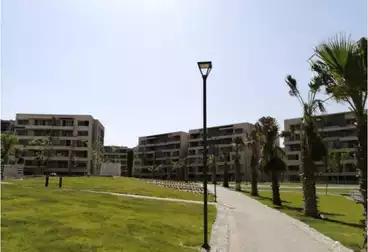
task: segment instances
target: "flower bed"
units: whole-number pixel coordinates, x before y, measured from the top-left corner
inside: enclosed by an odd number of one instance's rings
[[[196,183],[188,183],[180,181],[175,181],[157,180],[145,180],[149,183],[151,183],[159,186],[172,188],[177,190],[182,191],[196,193],[203,194],[203,188]]]

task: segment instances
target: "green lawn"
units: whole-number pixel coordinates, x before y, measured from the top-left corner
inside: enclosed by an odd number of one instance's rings
[[[358,185],[344,185],[330,184],[328,187],[327,193],[328,195],[335,194],[349,194],[353,191],[355,191],[359,189]],[[281,183],[280,186],[280,191],[289,192],[302,192],[301,183]],[[271,183],[259,183],[258,187],[260,191],[270,191],[272,190],[271,185]],[[317,193],[321,194],[325,194],[326,190],[326,185],[324,184],[318,184],[317,183],[316,188]],[[251,189],[251,185],[250,183],[245,183],[247,184],[242,183],[242,189],[246,191]],[[231,187],[235,187],[235,184],[230,184]]]
[[[359,224],[361,219],[363,219],[363,207],[348,199],[342,196],[320,195],[319,198],[319,209],[324,217],[324,219],[316,219],[303,216],[302,213],[303,201],[302,194],[297,192],[281,192],[281,197],[283,201],[283,207],[279,208],[272,205],[272,193],[270,192],[260,191],[260,197],[253,197],[264,204],[277,209],[289,215],[306,223],[320,232],[331,238],[340,242],[344,245],[358,251],[363,242],[363,226]],[[249,192],[245,192],[246,193],[249,197]]]
[[[181,199],[203,201],[203,195],[189,192],[185,192],[163,187],[146,182],[146,181],[133,178],[120,177],[116,178],[106,177],[63,177],[63,188],[76,189],[80,189],[121,193],[150,196]],[[30,186],[33,188],[43,188],[44,186],[45,178],[41,178],[18,180],[7,180],[10,182],[26,186]],[[50,177],[50,181],[49,188],[55,188],[58,184],[58,177]],[[209,200],[213,201],[212,195],[209,195]]]
[[[182,252],[197,251],[202,242],[203,207],[200,205],[137,199],[90,193],[86,192],[70,191],[54,188],[43,188],[39,186],[32,187],[24,187],[20,184],[2,184],[2,202],[1,206],[2,214],[1,224],[2,246],[3,251],[44,252],[44,251],[61,252],[73,251],[77,252],[106,251],[124,251],[128,252],[139,251],[178,251]],[[209,206],[209,231],[215,218],[216,210],[214,206]]]

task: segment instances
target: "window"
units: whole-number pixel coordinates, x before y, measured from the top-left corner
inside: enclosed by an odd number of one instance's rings
[[[86,151],[78,151],[73,154],[77,157],[85,158],[88,157],[88,152]]]
[[[62,120],[62,126],[74,126],[74,120],[69,119],[67,120]]]
[[[79,147],[88,147],[88,143],[86,141],[76,140],[76,146]]]
[[[73,136],[73,131],[62,131],[62,134],[60,135],[65,136]]]
[[[299,160],[299,155],[297,154],[293,155],[287,155],[287,159],[290,160]]]
[[[235,130],[235,134],[242,134],[243,133],[243,129],[241,128],[236,128]]]
[[[21,136],[26,136],[27,135],[27,131],[25,130],[19,130],[18,129],[17,134]]]
[[[299,166],[295,165],[291,165],[293,166],[288,166],[288,171],[299,171]]]
[[[20,139],[19,142],[19,144],[24,145],[28,145],[29,141],[29,140],[24,139]]]
[[[29,123],[29,121],[27,120],[18,120],[17,123],[19,125],[28,125]]]
[[[290,146],[290,151],[300,151],[301,149],[301,148],[300,144],[293,144],[291,145]]]
[[[78,136],[88,136],[88,131],[78,131]]]
[[[78,121],[78,126],[89,126],[89,121],[88,120],[86,121]]]

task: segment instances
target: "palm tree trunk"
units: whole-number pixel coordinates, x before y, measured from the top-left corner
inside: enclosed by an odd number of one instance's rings
[[[280,196],[279,187],[279,175],[278,171],[273,171],[272,169],[271,173],[272,189],[272,200],[274,205],[281,206],[282,204]]]
[[[240,181],[241,183],[240,174],[240,164],[239,160],[238,147],[236,147],[236,151],[235,168],[235,181],[236,185],[235,190],[237,191],[241,191],[241,186]]]
[[[360,187],[360,191],[363,199],[364,215],[364,219],[362,222],[364,221],[365,230],[364,235],[364,246],[367,242],[367,223],[368,225],[367,218],[367,120],[366,115],[363,114],[357,122],[358,126],[358,136],[359,144],[357,150],[357,165],[360,172],[360,179],[359,183]]]
[[[172,176],[172,168],[170,165],[167,170],[168,171],[167,174],[167,179],[170,180],[171,180]]]
[[[184,181],[187,182],[188,182],[189,178],[188,180],[188,167],[185,165],[183,169],[184,169]]]
[[[224,174],[223,183],[223,187],[229,188],[229,184],[228,171],[228,166],[227,161],[225,161],[224,168]]]
[[[257,182],[258,178],[258,174],[256,168],[257,167],[252,165],[251,170],[252,168],[251,173],[251,195],[254,196],[259,196]]]
[[[216,182],[216,175],[217,177],[216,170],[216,161],[217,160],[213,159],[212,164],[212,183],[215,184]]]
[[[315,169],[315,166],[309,154],[309,149],[307,145],[307,141],[305,136],[302,142],[302,171],[303,173],[301,178],[302,182],[304,202],[303,214],[306,216],[318,218],[319,217],[317,201],[315,182],[316,178],[314,173]]]

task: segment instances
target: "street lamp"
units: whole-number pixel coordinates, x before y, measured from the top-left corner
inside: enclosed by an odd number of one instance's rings
[[[197,63],[202,76],[203,82],[203,192],[204,198],[203,196],[204,204],[204,239],[203,243],[202,248],[208,250],[210,247],[208,243],[208,235],[207,237],[208,229],[208,213],[207,208],[208,210],[207,201],[207,146],[207,123],[206,119],[207,115],[206,106],[206,81],[209,74],[212,68],[212,64],[211,60],[206,62],[199,62]]]

